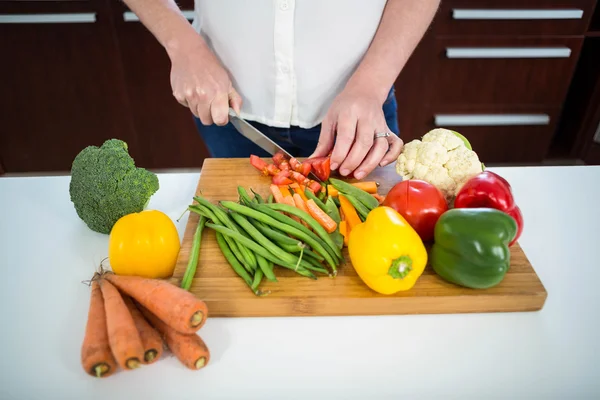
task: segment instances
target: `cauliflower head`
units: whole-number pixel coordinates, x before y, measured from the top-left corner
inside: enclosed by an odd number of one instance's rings
[[[467,148],[464,141],[450,130],[441,128],[437,128],[428,132],[420,140],[416,139],[406,144],[396,163],[396,171],[404,180],[411,179],[417,179],[426,181],[437,187],[450,203],[467,180],[483,171],[483,167],[478,156],[474,151]]]

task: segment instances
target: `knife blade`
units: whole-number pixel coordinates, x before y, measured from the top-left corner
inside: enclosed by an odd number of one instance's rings
[[[268,153],[274,156],[278,151],[290,158],[294,157],[292,155],[268,137],[238,115],[236,113],[231,107],[229,110],[230,121],[239,133],[257,145]],[[309,178],[322,184],[324,182],[316,176],[312,171],[308,175]]]

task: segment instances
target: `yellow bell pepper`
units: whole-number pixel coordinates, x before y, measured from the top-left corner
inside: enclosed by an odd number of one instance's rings
[[[348,249],[352,264],[358,275],[368,287],[381,294],[392,294],[397,292],[411,289],[426,267],[428,256],[426,248],[418,234],[401,215],[391,207],[379,206],[370,212],[365,222],[355,227],[350,233]]]
[[[109,260],[113,272],[118,275],[130,275],[151,278],[166,278],[172,275],[176,262],[180,247],[179,235],[173,221],[163,212],[155,210],[145,210],[138,213],[131,213],[120,218],[112,228],[109,238]]]

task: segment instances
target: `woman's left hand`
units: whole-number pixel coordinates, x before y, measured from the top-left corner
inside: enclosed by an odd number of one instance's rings
[[[336,97],[323,120],[318,145],[311,157],[327,156],[331,151],[331,170],[339,169],[341,176],[346,176],[352,173],[356,179],[361,179],[369,174],[378,166],[384,166],[396,160],[403,148],[403,141],[388,128],[383,111],[383,102],[368,92],[347,88]],[[388,137],[375,138],[376,133],[391,133]]]

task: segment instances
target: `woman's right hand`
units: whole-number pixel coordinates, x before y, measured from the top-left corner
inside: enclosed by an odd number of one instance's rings
[[[233,87],[231,80],[228,74],[208,47],[200,35],[191,40],[195,43],[183,43],[175,49],[168,52],[172,65],[170,78],[174,96],[180,104],[190,108],[191,112],[205,125],[215,124],[221,126],[226,125],[229,119],[228,114],[230,105],[239,115],[242,102],[241,97]]]

